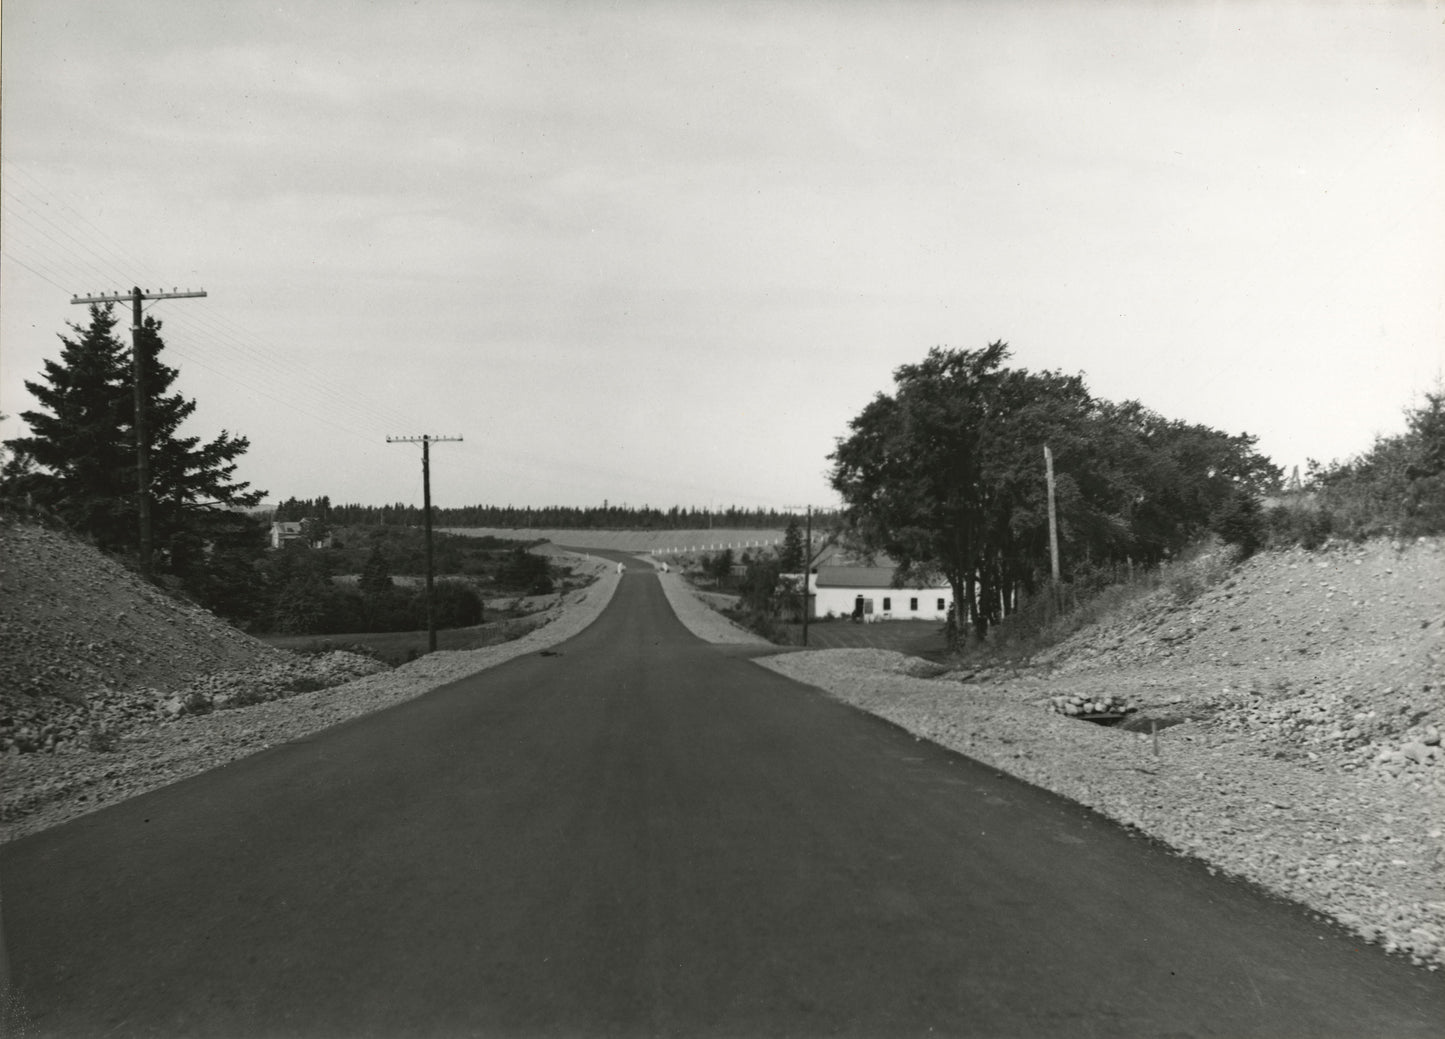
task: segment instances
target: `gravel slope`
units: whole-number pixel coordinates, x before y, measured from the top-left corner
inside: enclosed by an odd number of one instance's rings
[[[945,746],[1096,809],[1222,871],[1243,877],[1336,919],[1355,933],[1435,969],[1445,960],[1445,765],[1439,747],[1445,662],[1445,540],[1430,539],[1407,545],[1381,542],[1311,553],[1273,553],[1252,559],[1196,598],[1182,602],[1167,588],[1068,642],[1031,670],[994,674],[945,673],[929,662],[875,649],[779,653],[757,661]],[[1119,694],[1138,709],[1126,728],[1097,726],[1052,712],[1051,698],[1076,693],[1095,699]],[[695,633],[718,642],[736,642],[735,631],[677,583],[674,604]]]
[[[87,738],[52,741],[48,750],[26,754],[14,745],[0,759],[0,841],[7,841],[337,723],[407,700],[473,673],[565,641],[590,624],[610,601],[618,577],[608,564],[576,557],[573,571],[596,576],[595,582],[554,602],[543,625],[514,641],[473,651],[433,653],[393,670],[354,654],[336,653],[310,658],[274,650],[204,613],[173,603],[91,549],[53,532],[24,527],[0,530],[0,577],[5,591],[0,624],[8,670],[0,675],[0,722],[35,717],[62,733],[78,712],[88,726],[108,722],[110,738],[101,744]],[[78,658],[77,672],[95,666],[77,632],[93,612],[117,612],[134,602],[156,608],[147,625],[131,625],[146,638],[161,637],[189,647],[187,665],[167,664],[149,684],[43,685],[44,677]],[[38,600],[37,585],[71,597],[71,624],[63,611],[29,614]],[[215,705],[204,713],[171,712],[167,706],[201,697]],[[224,652],[208,656],[207,646],[222,639]],[[235,704],[263,696],[272,698],[240,708]],[[247,649],[233,656],[231,645]]]

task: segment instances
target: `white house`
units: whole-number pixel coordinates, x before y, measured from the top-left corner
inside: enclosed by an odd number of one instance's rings
[[[272,523],[270,539],[272,549],[279,549],[282,545],[292,541],[303,541],[306,537],[300,522],[278,521]]]
[[[306,528],[302,522],[288,521],[277,521],[272,523],[270,537],[270,544],[273,549],[279,549],[289,542],[296,541],[306,542]],[[310,542],[310,547],[319,549],[332,547],[334,540],[333,534],[328,533]]]
[[[892,619],[945,620],[953,598],[952,589],[945,584],[941,587],[916,584],[893,587],[895,568],[886,566],[856,566],[827,565],[818,567],[810,577],[810,590],[812,594],[812,617],[859,615],[864,622]]]

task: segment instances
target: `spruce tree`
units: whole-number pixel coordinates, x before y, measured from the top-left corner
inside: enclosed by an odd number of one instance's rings
[[[382,594],[391,590],[394,584],[389,563],[380,545],[376,545],[372,549],[361,571],[359,579],[359,587],[362,592],[368,594]]]
[[[26,495],[51,509],[76,530],[92,535],[103,548],[126,551],[139,546],[135,481],[135,427],[130,352],[114,335],[116,320],[110,305],[91,305],[89,326],[70,325],[77,338],[62,337],[61,360],[44,362],[43,380],[25,383],[43,409],[21,413],[32,435],[6,442],[18,458],[25,457],[24,471],[7,480],[9,493]],[[238,458],[249,448],[249,441],[225,431],[209,442],[181,434],[180,427],[195,411],[196,403],[171,390],[178,371],[161,362],[161,322],[147,317],[138,336],[144,361],[153,543],[165,553],[174,544],[206,537],[213,529],[230,525],[230,510],[255,506],[265,495],[234,479]]]
[[[72,528],[92,535],[101,546],[114,549],[135,539],[134,403],[128,383],[128,352],[112,332],[117,321],[110,307],[91,306],[89,326],[70,323],[73,336],[59,335],[62,345],[59,361],[45,360],[41,380],[24,383],[42,409],[21,412],[32,434],[5,442],[14,455],[7,469],[7,495],[23,497],[53,513]]]
[[[802,573],[806,563],[803,533],[795,517],[790,517],[778,555],[780,570],[784,573]]]

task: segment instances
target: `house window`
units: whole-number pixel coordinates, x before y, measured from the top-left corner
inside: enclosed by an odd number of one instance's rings
[[[891,597],[883,597],[882,607],[885,612],[891,611]]]
[[[937,601],[937,610],[941,612],[946,611],[946,602],[944,598],[939,598]]]
[[[910,598],[910,607],[909,605],[910,612],[918,612],[918,598]]]

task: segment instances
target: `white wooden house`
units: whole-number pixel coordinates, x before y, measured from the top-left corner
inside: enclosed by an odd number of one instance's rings
[[[270,542],[272,549],[278,549],[291,542],[296,541],[306,542],[306,528],[302,522],[290,521],[276,521],[271,524]],[[334,536],[328,533],[310,542],[310,547],[318,549],[331,547],[334,543]]]
[[[866,622],[894,619],[945,620],[953,598],[951,586],[926,586],[916,583],[894,588],[895,569],[890,566],[862,566],[824,565],[816,568],[809,581],[812,603],[812,617],[823,617],[830,615],[839,617],[858,616]]]
[[[305,537],[301,522],[278,521],[272,523],[270,538],[272,548],[277,549],[292,541],[303,541]]]

